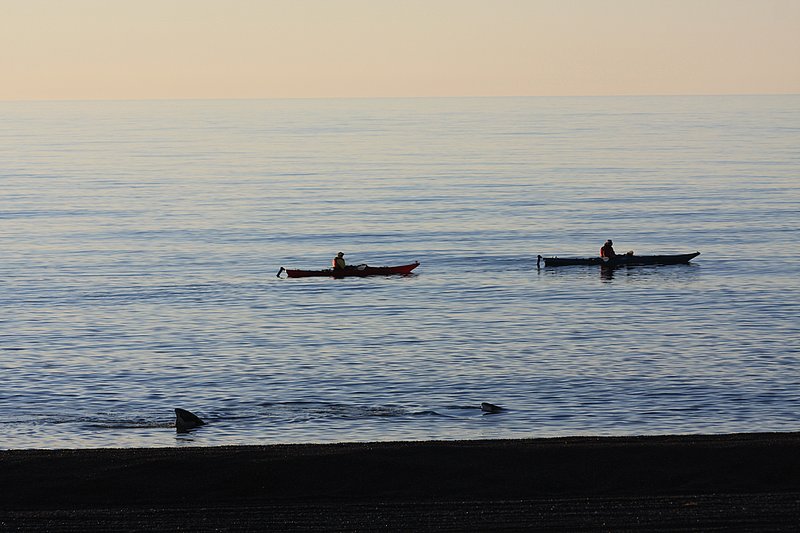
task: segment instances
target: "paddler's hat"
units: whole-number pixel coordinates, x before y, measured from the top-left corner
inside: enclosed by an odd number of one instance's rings
[[[338,252],[337,256],[344,256],[344,253],[342,252]]]
[[[610,239],[609,238],[606,242],[606,244],[613,244],[612,240]]]

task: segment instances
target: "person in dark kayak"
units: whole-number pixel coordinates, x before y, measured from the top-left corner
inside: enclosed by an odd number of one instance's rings
[[[613,243],[610,239],[605,242],[603,246],[600,250],[600,257],[606,260],[612,259],[621,255],[616,253],[613,248]],[[630,256],[634,255],[633,251],[628,251],[623,255]]]
[[[617,255],[613,248],[613,242],[609,238],[600,249],[600,258],[613,258]]]
[[[333,258],[332,263],[332,267],[334,271],[343,270],[346,268],[346,263],[344,257],[344,252],[338,252],[337,256]]]

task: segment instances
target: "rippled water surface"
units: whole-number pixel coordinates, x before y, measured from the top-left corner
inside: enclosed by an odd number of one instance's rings
[[[799,430],[800,426],[800,241],[800,96],[769,97],[558,98],[242,101],[0,103],[0,448],[200,445]],[[618,249],[649,253],[703,252],[689,265],[629,268],[603,273],[595,267],[536,268],[536,255],[593,256],[608,237]],[[411,277],[278,279],[278,268],[325,268],[340,249],[351,263],[387,264],[421,261]],[[188,408],[210,423],[187,435],[175,435],[174,407]],[[483,400],[504,406],[502,413],[485,415],[478,407]]]

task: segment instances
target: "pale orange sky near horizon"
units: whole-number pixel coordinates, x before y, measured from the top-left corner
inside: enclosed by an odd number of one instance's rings
[[[769,94],[800,93],[800,0],[212,0],[0,0],[0,100],[77,99],[392,97],[417,96],[634,95],[663,94]]]

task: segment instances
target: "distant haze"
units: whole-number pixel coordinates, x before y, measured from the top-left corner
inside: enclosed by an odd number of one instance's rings
[[[0,100],[46,99],[253,98],[437,96],[700,94],[800,93],[800,0],[128,0],[2,0],[0,20]]]

